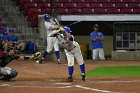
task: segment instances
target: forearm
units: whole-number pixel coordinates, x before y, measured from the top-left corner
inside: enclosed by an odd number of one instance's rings
[[[56,30],[60,28],[60,26],[56,25],[51,25],[50,28],[52,30]]]
[[[104,40],[104,37],[99,37],[98,39],[102,41]]]
[[[104,40],[104,37],[97,37],[91,40],[95,42],[99,40],[102,41]]]

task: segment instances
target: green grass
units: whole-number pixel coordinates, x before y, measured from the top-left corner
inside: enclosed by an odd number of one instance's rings
[[[127,76],[136,77],[140,76],[140,66],[113,66],[109,67],[110,66],[106,67],[98,67],[92,70],[86,72],[86,76],[89,77],[103,77],[114,76],[118,77],[119,76],[123,76],[123,77]]]

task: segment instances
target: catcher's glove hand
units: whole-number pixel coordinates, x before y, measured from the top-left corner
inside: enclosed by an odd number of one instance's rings
[[[36,52],[36,53],[32,55],[32,57],[34,60],[38,60],[41,56],[41,52]]]

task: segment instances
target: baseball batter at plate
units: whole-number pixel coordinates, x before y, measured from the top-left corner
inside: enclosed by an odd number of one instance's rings
[[[44,22],[46,30],[47,42],[47,47],[41,58],[38,58],[40,59],[36,61],[36,62],[41,64],[43,60],[47,55],[49,53],[54,49],[57,59],[58,64],[60,64],[60,59],[59,46],[58,39],[55,37],[49,37],[51,32],[55,30],[57,30],[61,27],[55,23],[57,22],[55,22],[51,19],[50,15],[46,14],[44,15],[45,23]]]
[[[74,40],[74,36],[70,34],[72,33],[70,32],[72,32],[70,28],[65,26],[64,29],[64,31],[60,32],[62,31],[56,30],[51,33],[51,35],[53,35],[57,34],[57,36],[59,43],[62,48],[64,48],[64,52],[65,51],[68,62],[68,72],[69,74],[68,81],[71,82],[73,81],[73,77],[74,65],[74,59],[75,57],[77,61],[80,66],[80,68],[82,76],[82,80],[85,81],[85,65],[84,63],[82,54],[80,48],[79,43]],[[61,27],[60,29],[62,30]]]

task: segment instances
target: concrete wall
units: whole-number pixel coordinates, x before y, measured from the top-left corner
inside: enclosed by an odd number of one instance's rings
[[[111,36],[105,36],[104,45],[104,49],[105,55],[111,55],[113,50],[113,37]],[[91,45],[91,41],[89,36],[75,36],[75,40],[80,44],[89,44],[89,50],[93,49],[92,48]]]
[[[140,51],[112,51],[112,60],[140,60]]]

